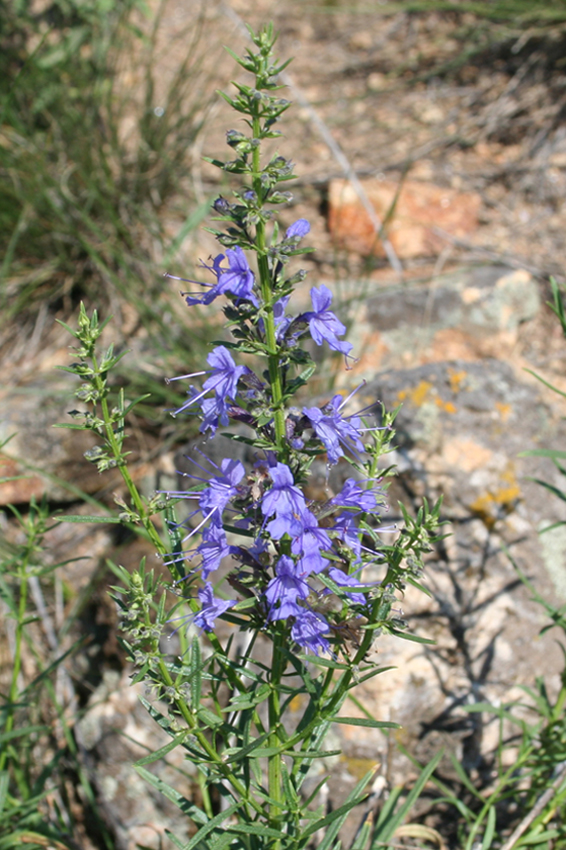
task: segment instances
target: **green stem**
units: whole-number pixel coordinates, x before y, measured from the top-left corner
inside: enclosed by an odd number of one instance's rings
[[[145,530],[160,555],[167,554],[167,548],[163,543],[151,519],[148,515],[138,490],[131,476],[127,465],[121,461],[122,452],[114,431],[114,424],[108,406],[104,382],[101,376],[98,363],[95,355],[93,352],[92,359],[95,376],[94,383],[99,395],[107,441],[111,449],[129,493],[130,497]]]
[[[256,226],[256,241],[261,298],[264,309],[264,319],[265,335],[268,352],[268,366],[274,415],[274,423],[276,444],[279,456],[284,458],[287,454],[285,424],[285,417],[279,353],[277,345],[275,323],[273,313],[273,295],[271,285],[271,278],[266,250],[266,235],[264,222],[260,220]],[[263,197],[263,189],[261,181],[260,158],[260,145],[253,149],[252,159],[253,167],[253,187],[259,200]],[[256,115],[253,119],[253,134],[255,138],[259,138],[261,132],[260,119]]]
[[[232,787],[243,803],[246,821],[250,819],[250,807],[258,814],[262,814],[262,807],[251,796],[245,787],[234,774],[229,766],[223,762],[222,758],[208,740],[200,728],[196,719],[191,711],[182,699],[176,699],[174,704],[201,748],[206,755],[208,760]],[[159,654],[159,648],[157,644],[154,648],[158,660],[160,681],[166,688],[175,689],[175,683],[163,659]],[[151,623],[149,611],[145,611],[145,622],[147,629],[151,628]]]
[[[280,691],[281,680],[285,664],[282,649],[284,636],[279,628],[273,638],[272,653],[271,689],[268,702],[269,732],[269,747],[276,747],[280,744],[279,731],[281,720]],[[281,830],[282,802],[282,787],[281,764],[282,756],[280,752],[270,756],[268,763],[268,783],[269,795],[272,801],[269,816],[269,826],[277,830]],[[279,848],[280,842],[276,841],[274,845],[275,850]]]

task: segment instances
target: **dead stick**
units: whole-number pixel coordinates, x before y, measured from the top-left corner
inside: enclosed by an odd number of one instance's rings
[[[311,121],[341,167],[345,176],[351,184],[369,217],[375,232],[381,241],[387,258],[391,266],[401,279],[403,279],[403,267],[390,241],[383,232],[383,224],[367,195],[353,167],[330,131],[328,127],[306,96],[294,83],[286,72],[281,72],[278,77],[293,93],[298,103],[309,112]],[[238,14],[225,2],[220,5],[226,16],[232,19],[243,34],[249,35],[244,23]]]
[[[556,793],[559,787],[566,777],[566,764],[563,768],[550,787],[545,791],[537,801],[532,810],[524,817],[505,844],[499,850],[512,850],[519,839]]]

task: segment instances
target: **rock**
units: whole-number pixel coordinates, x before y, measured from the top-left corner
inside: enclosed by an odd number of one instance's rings
[[[143,685],[131,685],[126,671],[122,676],[112,671],[107,671],[101,684],[94,692],[84,715],[75,728],[76,738],[89,766],[97,793],[98,805],[114,834],[118,850],[136,850],[141,841],[147,847],[159,850],[163,845],[167,828],[182,842],[187,842],[192,825],[186,816],[140,776],[133,766],[133,762],[171,741],[170,737],[162,731],[138,700],[141,694],[151,701],[151,695],[144,693]],[[184,758],[184,751],[179,747],[165,757],[147,766],[149,770],[189,799],[199,799],[198,783],[192,767]]]
[[[370,50],[373,44],[373,37],[370,31],[364,30],[360,30],[351,35],[348,42],[350,49],[358,51],[366,51]]]
[[[446,241],[434,228],[440,229],[457,238],[468,238],[477,230],[481,198],[476,193],[461,193],[431,184],[407,180],[400,186],[396,182],[372,179],[363,182],[364,191],[381,221],[386,223],[386,233],[399,257],[405,259],[423,256],[434,256],[446,245]],[[328,224],[333,240],[337,246],[359,254],[383,256],[383,249],[370,217],[349,181],[340,179],[330,181]]]
[[[388,79],[386,75],[382,73],[378,72],[373,72],[368,75],[366,82],[366,86],[369,91],[374,92],[382,91],[388,87]]]
[[[122,489],[121,474],[116,470],[110,470],[101,475],[94,464],[85,459],[84,453],[96,444],[96,438],[91,432],[55,427],[59,423],[74,423],[68,412],[77,408],[84,409],[73,395],[75,387],[71,378],[62,379],[60,372],[43,373],[36,379],[29,379],[21,384],[0,389],[0,444],[9,439],[0,456],[0,478],[12,479],[0,482],[0,505],[28,503],[33,496],[39,500],[44,493],[52,501],[65,503],[79,500],[81,493],[94,494],[103,490]],[[137,482],[153,472],[148,465],[132,464],[131,471]]]
[[[560,447],[566,434],[562,419],[543,402],[538,386],[518,380],[511,366],[493,359],[479,362],[462,361],[433,363],[412,369],[386,372],[367,387],[367,392],[381,399],[389,410],[403,404],[396,421],[396,442],[401,452],[410,456],[424,472],[427,491],[443,493],[447,505],[480,516],[485,523],[497,522],[497,516],[518,511],[527,518],[534,532],[541,522],[560,518],[559,505],[548,499],[541,499],[540,487],[526,478],[550,476],[557,487],[561,476],[546,459],[519,457],[526,449]]]
[[[438,104],[429,100],[425,100],[414,103],[413,111],[417,119],[423,123],[433,125],[441,122],[445,119],[446,115],[443,109]]]
[[[500,266],[476,267],[462,274],[446,278],[436,285],[381,293],[368,301],[368,319],[374,328],[385,332],[409,327],[427,327],[432,335],[442,328],[459,328],[470,337],[481,338],[502,332],[516,332],[520,324],[535,317],[540,307],[540,298],[537,284],[530,273],[525,270],[511,271]]]
[[[548,617],[519,580],[512,559],[548,600],[566,600],[566,537],[541,543],[537,529],[563,519],[562,504],[532,479],[539,478],[562,490],[566,481],[547,458],[520,457],[523,450],[563,446],[566,435],[565,423],[543,402],[538,386],[518,379],[511,367],[493,359],[479,363],[445,362],[383,373],[367,388],[370,395],[383,401],[387,408],[403,405],[397,418],[396,455],[401,472],[390,491],[392,519],[399,519],[395,507],[397,497],[417,509],[424,497],[432,503],[442,494],[445,538],[431,555],[423,581],[432,593],[430,600],[409,586],[402,607],[413,631],[436,642],[436,647],[423,647],[388,638],[377,641],[380,664],[397,667],[365,684],[359,700],[378,720],[394,719],[403,724],[400,740],[422,761],[446,744],[468,769],[481,767],[484,758],[497,747],[498,729],[481,715],[464,713],[462,706],[485,700],[495,704],[521,696],[520,684],[531,684],[539,674],[547,675],[550,689],[556,685],[563,661],[552,636],[539,634]],[[379,746],[378,736],[361,744],[349,730],[349,755],[368,756],[370,746]]]
[[[62,381],[60,375],[53,373],[17,386],[3,389],[0,395],[2,414],[0,421],[0,442],[11,438],[5,449],[6,455],[0,456],[0,476],[13,478],[0,484],[0,505],[28,503],[32,496],[38,498],[46,492],[50,499],[63,502],[76,500],[76,488],[92,493],[101,487],[100,477],[95,467],[84,460],[84,452],[94,445],[94,438],[87,432],[54,428],[55,423],[72,422],[68,414],[76,405],[70,380]],[[73,485],[67,489],[64,482]]]
[[[424,362],[451,359],[473,360],[488,356],[515,359],[521,325],[536,318],[540,311],[541,301],[537,281],[525,270],[509,270],[502,266],[480,266],[475,268],[453,272],[425,285],[405,286],[379,290],[370,297],[360,301],[356,323],[358,343],[357,350],[361,356],[355,370],[358,379],[363,375],[371,379],[378,365],[383,368],[402,363],[408,366]]]

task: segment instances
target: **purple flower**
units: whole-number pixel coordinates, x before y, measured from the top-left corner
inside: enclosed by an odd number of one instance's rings
[[[294,483],[291,471],[285,464],[278,462],[270,468],[269,473],[273,483],[271,487],[263,497],[262,502],[262,512],[264,516],[268,517],[275,513],[279,516],[284,515],[290,517],[300,518],[306,509],[306,505],[303,493]]]
[[[283,555],[276,564],[276,577],[269,582],[264,595],[270,606],[269,619],[274,620],[285,619],[291,616],[295,616],[302,611],[296,602],[297,598],[306,599],[309,595],[310,589],[295,563],[290,557]]]
[[[228,349],[223,346],[218,346],[210,352],[206,360],[213,368],[206,371],[210,372],[210,376],[204,383],[200,393],[196,392],[193,386],[191,387],[188,400],[174,412],[175,416],[200,401],[207,392],[214,390],[217,400],[223,403],[229,399],[233,400],[237,394],[237,386],[239,378],[249,371],[247,366],[236,366],[236,365]],[[206,372],[200,372],[182,376],[181,378],[193,377],[197,375],[206,374]],[[172,380],[179,380],[179,377]]]
[[[227,543],[226,537],[222,526],[213,524],[203,531],[201,544],[197,548],[197,552],[202,556],[201,571],[202,579],[207,579],[210,573],[218,568],[221,562],[222,558],[229,554],[230,548]]]
[[[253,294],[254,275],[251,270],[245,255],[241,247],[237,246],[233,249],[227,249],[226,253],[229,263],[229,270],[225,271],[220,275],[218,285],[218,293],[224,293],[229,292],[239,298],[248,300],[258,306],[257,300]]]
[[[229,547],[230,553],[240,562],[247,565],[257,567],[263,567],[262,558],[268,547],[267,542],[261,538],[257,538],[252,546],[245,547],[234,545]],[[239,522],[235,522],[236,527],[241,527]]]
[[[228,410],[229,408],[225,400],[215,395],[210,398],[206,398],[201,401],[201,412],[204,417],[199,429],[201,433],[205,433],[209,429],[214,436],[219,424],[225,427],[229,424]]]
[[[291,630],[291,636],[294,641],[307,651],[311,651],[318,655],[320,649],[324,652],[329,651],[330,647],[329,641],[323,636],[329,632],[329,624],[322,615],[306,609],[301,609],[300,615],[296,615],[296,619]]]
[[[286,296],[280,299],[273,304],[273,315],[277,342],[280,341],[293,321],[293,318],[285,316],[285,309],[290,297]],[[265,333],[265,325],[263,319],[259,318],[259,327],[262,333]]]
[[[192,384],[187,393],[188,397],[186,402],[179,408],[171,412],[174,417],[183,412],[201,399],[203,393],[195,388]],[[171,380],[177,380],[191,376],[185,375]],[[198,375],[205,374],[199,371]]]
[[[310,223],[305,219],[299,219],[291,225],[287,230],[285,235],[285,239],[301,239],[310,232]]]
[[[358,417],[343,418],[340,414],[340,409],[344,402],[340,395],[335,395],[323,410],[316,408],[304,408],[303,413],[310,421],[318,437],[324,445],[327,451],[329,462],[333,464],[337,462],[340,457],[344,455],[343,446],[352,452],[353,448],[363,453],[364,447],[360,439],[360,431],[361,423]]]
[[[205,631],[209,632],[213,630],[215,619],[235,604],[235,600],[221,600],[214,596],[212,585],[207,582],[204,587],[198,591],[198,596],[201,603],[201,609],[194,618],[194,624]]]
[[[196,284],[208,288],[208,292],[200,294],[188,293],[180,293],[186,297],[186,303],[190,306],[201,304],[209,304],[219,295],[221,291],[218,286],[218,280],[222,272],[221,264],[224,259],[224,254],[219,254],[213,259],[211,267],[202,262],[201,267],[210,271],[216,276],[217,282],[215,285],[205,282],[184,279],[173,275],[167,274],[165,276],[173,279]]]
[[[376,488],[367,489],[354,479],[348,478],[345,482],[340,492],[330,500],[330,504],[338,507],[349,508],[354,508],[361,512],[376,512],[379,503]],[[383,494],[379,493],[379,498],[383,505]]]
[[[360,581],[354,576],[347,575],[341,570],[335,567],[329,567],[327,573],[330,579],[332,579],[338,587],[360,587],[361,585]],[[346,592],[345,595],[358,604],[363,604],[367,601],[365,596],[362,592],[350,593]]]
[[[268,523],[266,527],[269,534],[274,540],[280,540],[286,533],[291,537],[295,537],[301,534],[303,530],[303,526],[302,515],[298,514],[281,513]]]
[[[319,289],[311,288],[311,296],[313,311],[302,314],[301,318],[308,322],[311,335],[316,344],[322,345],[325,340],[332,349],[348,355],[352,348],[352,344],[338,339],[338,335],[343,335],[346,331],[345,327],[329,309],[332,299],[332,292],[322,283]]]
[[[273,314],[276,333],[276,338],[279,342],[280,339],[285,333],[292,321],[292,317],[285,317],[285,310],[290,296],[285,296],[277,301],[273,306]]]
[[[302,531],[292,539],[291,552],[296,555],[301,555],[300,564],[302,571],[306,574],[321,572],[329,561],[321,555],[321,550],[331,550],[332,543],[326,531],[318,526],[317,520],[313,513],[307,510],[302,515]]]
[[[347,512],[344,512],[334,519],[334,525],[331,531],[337,534],[340,540],[354,553],[356,562],[361,561],[361,554],[362,546],[360,538],[360,529],[356,526],[353,515]]]
[[[246,373],[249,369],[245,366],[236,366],[236,365],[228,349],[224,346],[218,346],[210,352],[207,358],[207,362],[212,366],[211,375],[203,384],[203,390],[207,391],[214,390],[217,397],[234,400],[237,393],[237,383],[242,374]]]
[[[232,459],[224,459],[221,463],[222,476],[211,477],[209,487],[202,491],[199,501],[199,506],[206,519],[211,518],[215,524],[220,524],[222,512],[230,500],[239,494],[238,485],[245,473],[243,465],[240,461]]]
[[[207,292],[201,294],[189,293],[181,293],[186,297],[186,301],[189,306],[200,304],[208,305],[217,297],[222,294],[231,293],[239,298],[251,301],[257,307],[258,301],[253,293],[254,277],[243,251],[240,247],[236,245],[235,249],[226,249],[226,257],[228,261],[228,270],[220,265],[225,258],[224,254],[217,255],[210,266],[203,263],[202,267],[212,272],[217,280],[216,284],[211,284],[204,282],[184,279],[169,274],[165,276],[173,279],[196,284],[208,288]]]

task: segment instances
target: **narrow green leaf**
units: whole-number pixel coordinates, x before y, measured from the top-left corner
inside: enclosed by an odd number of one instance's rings
[[[518,455],[520,457],[533,456],[566,459],[566,451],[561,450],[543,449],[538,449],[534,450],[530,450],[523,452]]]
[[[393,666],[388,666],[386,667],[376,667],[374,668],[364,675],[359,677],[355,683],[354,681],[354,686],[361,684],[377,675],[391,670],[396,668]]]
[[[31,726],[24,727],[0,734],[0,744],[1,744],[19,737],[30,735],[36,732],[40,732],[49,731],[49,727],[44,725],[29,725]]]
[[[303,833],[302,838],[305,838],[321,829],[330,828],[325,832],[325,836],[322,841],[318,846],[317,850],[329,850],[333,843],[341,827],[345,821],[350,811],[358,805],[366,798],[365,789],[367,785],[375,774],[375,770],[370,770],[358,783],[353,790],[348,796],[344,804],[323,818],[316,821],[308,827]]]
[[[197,824],[205,824],[210,823],[206,814],[200,809],[169,785],[142,766],[135,764],[134,766],[139,775],[146,781],[156,790],[181,810],[183,813]]]
[[[13,832],[4,839],[0,839],[0,846],[1,850],[9,850],[9,848],[18,848],[30,846],[43,847],[57,847],[57,850],[72,850],[69,844],[62,841],[60,837],[58,838],[48,836],[36,832],[31,829],[23,828]]]
[[[229,707],[230,710],[241,710],[255,707],[267,699],[271,691],[271,686],[265,683],[255,690],[240,694],[234,697],[230,700]]]
[[[281,831],[272,829],[258,824],[253,824],[241,823],[229,827],[226,831],[237,834],[241,833],[281,839]]]
[[[305,808],[311,805],[322,788],[329,780],[329,776],[324,776],[317,784],[314,789],[305,801]]]
[[[202,664],[199,639],[196,636],[191,643],[189,668],[190,666],[190,682],[191,704],[194,710],[200,705],[201,696],[202,674]]]
[[[290,778],[287,766],[283,760],[281,762],[281,775],[283,790],[283,795],[288,807],[291,808],[297,808],[299,801],[299,797]]]
[[[0,774],[0,815],[4,809],[5,804],[9,785],[9,775],[7,771],[3,771]]]
[[[149,670],[149,662],[145,662],[142,666],[136,673],[136,674],[131,677],[130,682],[133,685],[145,680],[146,677]]]
[[[184,850],[184,843],[180,841],[177,837],[166,828],[165,833],[167,836],[178,849],[179,850]]]
[[[105,516],[92,516],[70,515],[60,515],[53,518],[59,522],[82,523],[111,523],[118,524],[122,522],[120,519],[111,515]]]
[[[406,573],[403,575],[403,580],[430,598],[432,598],[432,594],[430,590],[423,584],[412,578]]]
[[[151,397],[151,393],[146,393],[139,396],[133,401],[129,403],[122,413],[122,417],[126,417],[129,412],[140,402]]]
[[[391,808],[387,808],[387,816],[384,817],[385,807],[380,815],[373,834],[370,850],[375,850],[391,840],[395,831],[403,822],[408,815],[443,756],[444,751],[442,749],[422,770],[420,775],[408,795],[404,803],[395,812]]]
[[[528,728],[528,724],[523,719],[519,718],[511,711],[505,705],[501,706],[495,706],[487,702],[484,702],[461,706],[467,713],[488,713],[501,719],[513,723],[522,729]]]
[[[481,850],[490,850],[494,838],[496,822],[496,811],[494,805],[489,809],[486,828],[481,846]]]
[[[86,642],[87,638],[84,636],[73,643],[71,647],[58,657],[30,683],[23,690],[20,695],[20,699],[25,694],[27,694],[32,691],[36,686],[42,682],[57,669],[66,658],[71,655],[81,646]]]
[[[162,758],[183,742],[186,736],[185,731],[157,750],[140,759],[134,763],[134,767],[143,766],[156,761]]]
[[[170,263],[181,246],[187,235],[198,227],[206,216],[210,209],[214,196],[211,196],[203,201],[185,220],[177,233],[170,242],[169,246],[165,254],[164,260],[165,264]]]
[[[526,372],[530,374],[534,377],[545,386],[550,389],[554,392],[566,398],[566,393],[560,390],[555,386],[544,379],[539,375],[535,372],[529,369],[525,369]],[[528,452],[524,454],[530,454]],[[519,456],[523,456],[520,453]]]
[[[349,849],[350,850],[364,850],[368,842],[372,827],[372,820],[369,812],[364,817],[363,822]]]
[[[475,787],[455,754],[451,753],[450,758],[455,771],[461,782],[473,796],[483,801],[483,796]]]
[[[337,717],[333,719],[333,722],[347,725],[368,727],[373,728],[387,728],[398,729],[400,725],[393,722],[372,720],[368,718],[342,717]]]
[[[520,844],[528,846],[531,845],[540,845],[559,837],[559,831],[555,829],[551,829],[538,833],[534,833],[525,837],[522,837]]]
[[[304,758],[315,759],[337,756],[342,754],[342,750],[324,751],[312,749],[314,750],[295,751],[293,750],[285,750],[282,754],[292,759],[306,759]]]
[[[252,758],[274,755],[280,752],[280,748],[274,747],[260,749],[260,753],[254,753],[254,751],[261,747],[262,743],[269,738],[270,733],[268,732],[256,739],[246,746],[241,748],[231,748],[226,750],[224,756],[223,761],[227,764],[233,764],[238,762],[245,758],[254,757]],[[224,757],[229,754],[229,758]]]
[[[79,430],[92,430],[83,424],[71,423],[57,423],[50,426],[58,429]]]
[[[10,435],[6,438],[4,440],[0,441],[0,449],[4,449],[5,446],[13,439],[17,436],[17,432],[14,432],[14,433]]]
[[[224,720],[208,708],[201,707],[197,713],[198,720],[207,727],[211,729],[215,729],[224,724]]]
[[[241,807],[241,803],[235,803],[211,819],[204,825],[200,828],[193,838],[186,844],[184,850],[192,850],[200,844],[203,839],[218,827]]]
[[[526,481],[527,480],[534,482],[545,488],[554,495],[562,501],[566,501],[566,493],[558,488],[550,484],[546,481],[542,479],[531,477],[527,477]],[[553,463],[557,464],[556,459]]]
[[[141,703],[151,716],[158,724],[158,725],[172,737],[176,737],[176,733],[172,730],[170,722],[168,718],[155,709],[153,705],[146,700],[145,698],[140,696],[139,699]]]
[[[400,638],[408,641],[415,642],[421,644],[432,645],[436,645],[436,641],[431,639],[427,639],[410,633],[404,632],[393,628],[389,628],[389,633]]]
[[[312,655],[302,654],[298,656],[302,661],[308,662],[313,665],[321,667],[339,670],[351,670],[351,665],[339,662],[329,659]]]

